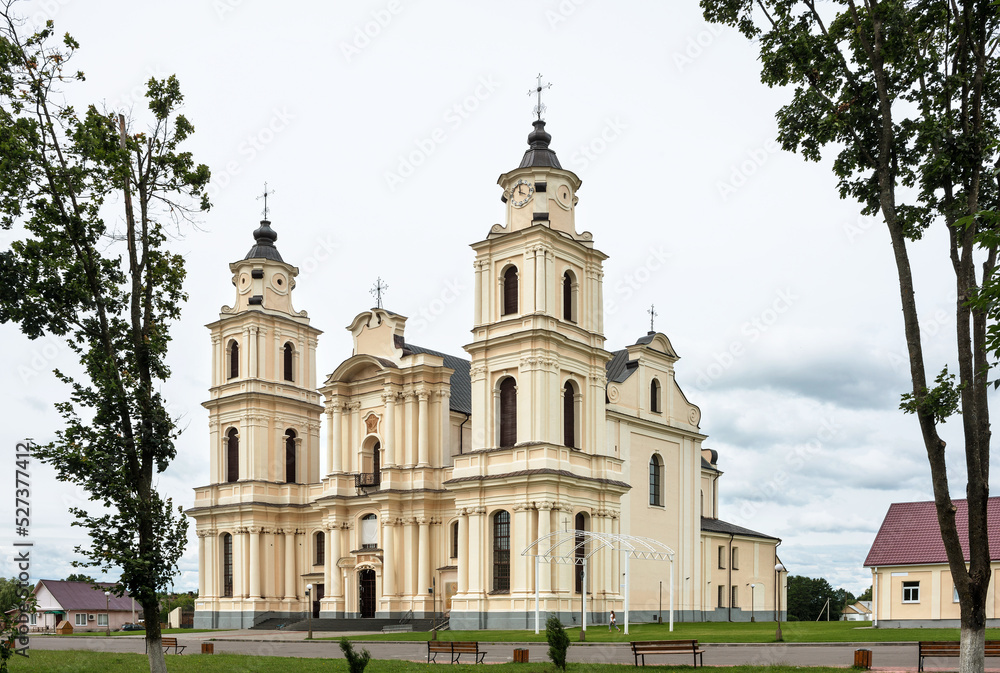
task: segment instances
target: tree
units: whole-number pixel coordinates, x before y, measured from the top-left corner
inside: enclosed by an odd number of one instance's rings
[[[350,673],[362,673],[369,662],[371,657],[368,650],[364,649],[359,653],[355,652],[351,643],[346,637],[342,637],[338,643],[348,663]]]
[[[792,575],[788,577],[787,594],[787,607],[789,616],[801,621],[815,621],[824,609],[828,600],[830,601],[830,621],[839,620],[843,609],[844,589],[835,591],[826,579]]]
[[[147,93],[151,123],[147,132],[134,132],[126,116],[89,107],[81,113],[67,103],[63,88],[84,81],[82,73],[69,74],[67,66],[79,45],[67,33],[56,47],[52,22],[34,34],[22,36],[12,0],[0,4],[0,225],[21,235],[0,258],[0,322],[15,322],[27,337],[60,336],[79,357],[83,373],[78,379],[57,371],[56,376],[69,387],[69,399],[55,404],[65,423],[52,442],[36,449],[37,456],[53,465],[60,479],[81,485],[102,510],[96,514],[74,507],[74,524],[88,530],[89,545],[76,547],[85,560],[75,565],[121,571],[114,593],[121,596],[125,590],[143,607],[151,673],[166,671],[160,642],[158,590],[167,588],[185,546],[187,522],[178,508],[158,493],[153,482],[175,456],[176,429],[158,387],[170,374],[165,362],[171,323],[178,319],[183,299],[184,259],[168,250],[165,221],[178,227],[191,212],[190,201],[207,210],[208,169],[178,149],[194,128],[178,110],[184,100],[176,78],[149,79]],[[120,215],[111,210],[113,201],[124,206]],[[122,222],[110,227],[105,219],[112,216]]]
[[[29,615],[37,609],[37,602],[30,586],[21,584],[17,579],[8,580],[0,577],[0,673],[8,673],[8,661],[20,650],[20,654],[27,656],[23,648],[27,647],[27,635]]]
[[[73,573],[68,576],[64,581],[71,582],[85,582],[91,584],[96,584],[96,580],[90,576],[82,573]]]
[[[911,387],[902,397],[901,410],[915,415],[928,458],[938,521],[961,606],[961,672],[984,670],[985,606],[990,577],[987,519],[990,435],[987,396],[988,372],[995,363],[998,340],[988,347],[987,334],[996,334],[996,302],[978,293],[979,287],[996,285],[996,218],[981,213],[996,210],[997,186],[992,178],[1000,87],[994,49],[998,34],[997,10],[989,0],[840,0],[832,4],[812,0],[700,0],[706,20],[735,27],[759,45],[763,83],[792,90],[790,102],[778,111],[779,140],[785,150],[799,152],[808,160],[819,161],[824,151],[836,154],[833,164],[841,197],[857,199],[865,215],[880,214],[889,232],[902,308]],[[946,228],[948,247],[941,259],[954,273],[958,382],[945,364],[929,384],[908,249],[932,225]],[[937,428],[955,413],[961,413],[967,481],[968,521],[968,560],[964,557],[949,488],[944,445]]]
[[[568,649],[570,643],[569,638],[559,618],[555,616],[550,616],[546,622],[546,639],[549,645],[548,654],[549,658],[558,669],[566,671],[566,661]]]
[[[864,592],[857,597],[857,601],[872,601],[872,588],[870,585]]]

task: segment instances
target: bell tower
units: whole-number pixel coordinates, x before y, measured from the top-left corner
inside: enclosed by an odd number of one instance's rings
[[[310,326],[306,311],[295,311],[291,301],[298,269],[285,262],[275,246],[277,235],[266,218],[254,232],[255,242],[245,258],[229,265],[237,295],[233,305],[222,307],[219,320],[207,326],[211,331],[213,368],[210,400],[203,404],[210,412],[211,441],[210,476],[212,485],[250,481],[304,484],[319,482],[319,447],[320,407],[316,376],[316,345],[320,331]]]
[[[602,279],[605,254],[595,248],[591,232],[577,232],[575,217],[581,180],[571,171],[563,169],[555,152],[550,148],[551,136],[539,118],[528,136],[528,146],[518,167],[499,176],[506,223],[493,225],[486,239],[472,245],[476,252],[475,271],[476,290],[473,341],[466,349],[472,358],[473,394],[473,440],[477,447],[494,448],[529,442],[546,442],[594,454],[605,453],[605,364],[610,358],[604,347]]]

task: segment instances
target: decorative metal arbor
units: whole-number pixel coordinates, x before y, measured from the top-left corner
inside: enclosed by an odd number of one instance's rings
[[[640,536],[592,532],[584,530],[564,530],[551,533],[535,540],[522,551],[521,556],[535,556],[535,634],[540,633],[540,599],[539,574],[541,562],[582,565],[582,630],[586,632],[587,624],[587,563],[591,557],[604,550],[625,555],[624,590],[624,633],[629,634],[629,567],[631,559],[643,560],[666,561],[670,563],[669,580],[669,629],[673,632],[674,578],[673,564],[675,552],[665,544],[657,540]]]

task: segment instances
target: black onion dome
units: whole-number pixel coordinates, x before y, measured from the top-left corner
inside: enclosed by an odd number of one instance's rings
[[[533,122],[534,129],[528,136],[529,149],[525,153],[520,164],[519,168],[536,167],[547,167],[561,169],[561,165],[554,151],[548,147],[551,140],[551,135],[545,131],[545,123],[542,119]]]
[[[283,263],[283,259],[274,244],[277,238],[277,233],[271,228],[269,220],[262,220],[259,227],[254,231],[254,235],[256,242],[244,258],[245,260],[262,258]]]

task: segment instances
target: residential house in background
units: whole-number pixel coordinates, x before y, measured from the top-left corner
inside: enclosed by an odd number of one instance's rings
[[[873,571],[873,624],[879,627],[958,627],[960,623],[960,609],[957,593],[950,572],[933,501],[891,504],[864,564]],[[989,498],[988,519],[992,578],[986,606],[987,627],[1000,626],[1000,596],[996,590],[1000,575],[1000,498]],[[968,561],[967,500],[954,500],[958,532]]]
[[[58,623],[65,620],[73,626],[74,632],[118,630],[126,623],[134,623],[142,613],[141,608],[127,593],[121,598],[113,594],[105,595],[114,585],[110,583],[99,583],[99,589],[87,582],[73,582],[57,580],[39,580],[33,590],[37,603],[36,612],[28,618],[31,630],[53,631]]]

